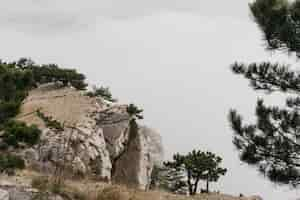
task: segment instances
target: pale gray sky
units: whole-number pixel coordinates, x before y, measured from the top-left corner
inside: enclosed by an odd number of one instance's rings
[[[133,102],[145,109],[145,123],[159,131],[163,137],[167,158],[176,152],[188,152],[194,148],[212,151],[224,157],[224,166],[230,169],[228,174],[213,188],[229,194],[261,195],[266,200],[291,200],[300,196],[300,192],[283,187],[275,186],[258,174],[255,169],[241,163],[231,142],[232,134],[227,121],[227,115],[230,108],[237,108],[246,117],[253,119],[254,107],[259,94],[254,92],[248,87],[248,83],[230,72],[229,65],[237,60],[246,62],[270,60],[292,63],[294,59],[278,54],[272,55],[264,51],[261,35],[256,26],[250,19],[247,0],[207,1],[197,0],[90,0],[83,1],[68,0],[0,0],[1,9],[0,18],[0,54],[3,59],[14,60],[20,57],[30,57],[40,63],[56,63],[66,67],[74,67],[86,74],[90,83],[110,86],[113,93],[122,102]],[[282,103],[281,97],[268,96],[268,103]]]

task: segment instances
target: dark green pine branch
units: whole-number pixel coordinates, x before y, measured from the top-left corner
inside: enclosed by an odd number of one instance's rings
[[[234,133],[233,143],[239,151],[241,160],[247,163],[258,167],[259,171],[266,175],[270,180],[278,183],[289,184],[296,187],[300,182],[300,96],[296,96],[300,94],[300,75],[299,71],[290,70],[289,66],[269,62],[246,64],[236,62],[231,67],[234,74],[241,75],[250,82],[250,86],[255,90],[260,90],[268,93],[277,92],[292,94],[294,96],[287,98],[285,107],[281,108],[277,106],[266,106],[262,100],[258,100],[256,107],[256,122],[252,124],[244,124],[242,118],[235,110],[231,110],[229,116],[229,120]],[[288,54],[295,54],[299,59],[300,55],[300,0],[291,1],[285,0],[257,0],[250,4],[250,9],[254,20],[262,32],[267,46],[267,50],[278,50]]]
[[[273,64],[266,62],[258,64],[257,63],[253,63],[249,65],[244,64],[235,62],[231,67],[232,72],[236,74],[241,75],[250,81],[250,86],[255,90],[263,90],[269,92],[274,92],[276,91],[294,93],[300,93],[300,74],[289,69],[289,67],[284,65],[277,64]]]
[[[262,31],[267,45],[267,49],[272,50],[280,50],[291,53],[295,53],[298,55],[300,48],[300,1],[296,0],[297,1],[290,2],[286,0],[256,0],[255,2],[250,4],[250,9],[254,19],[257,24]]]

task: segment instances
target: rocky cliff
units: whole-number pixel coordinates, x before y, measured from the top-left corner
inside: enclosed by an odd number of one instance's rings
[[[47,84],[31,91],[25,100],[22,105],[20,114],[17,116],[17,120],[25,122],[28,124],[35,124],[42,130],[42,134],[40,143],[32,148],[23,150],[19,153],[23,155],[29,167],[44,172],[52,172],[58,165],[63,165],[71,175],[90,176],[100,180],[109,181],[131,185],[144,189],[148,187],[151,172],[155,164],[161,164],[163,155],[163,149],[161,139],[158,133],[148,127],[138,125],[136,137],[130,137],[130,117],[126,111],[127,106],[115,103],[108,102],[100,97],[87,97],[84,92],[76,90],[70,87],[63,87],[53,84]],[[44,118],[63,124],[61,128],[48,126]]]

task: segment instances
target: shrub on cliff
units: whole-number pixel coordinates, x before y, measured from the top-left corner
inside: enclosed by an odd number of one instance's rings
[[[55,82],[60,82],[64,84],[64,86],[70,85],[77,89],[82,90],[86,88],[85,77],[83,74],[79,73],[74,69],[69,69],[61,68],[54,64],[42,65],[38,65],[29,59],[23,58],[16,62],[4,62],[0,60],[0,124],[15,116],[18,112],[21,103],[27,95],[29,90],[36,87],[39,84]]]
[[[0,154],[0,173],[12,173],[17,169],[24,169],[25,167],[25,163],[23,159],[18,156],[10,154]]]
[[[4,63],[0,61],[0,102],[19,102],[23,100],[25,98],[27,90],[34,86],[34,82],[33,75],[31,71],[26,69],[21,69],[11,63]]]
[[[111,93],[109,88],[107,87],[102,87],[104,86],[98,87],[94,86],[92,89],[92,91],[87,92],[86,95],[90,97],[95,97],[99,96],[103,98],[108,101],[112,102],[116,102],[117,100],[112,97],[112,93]]]
[[[1,124],[5,122],[7,120],[15,116],[19,113],[20,105],[20,103],[18,102],[13,101],[5,102],[1,102],[0,100],[0,129],[2,129],[2,128]]]
[[[38,143],[41,133],[41,132],[35,125],[28,126],[24,123],[12,120],[19,112],[22,102],[27,96],[29,91],[40,84],[56,82],[63,83],[64,86],[70,85],[77,89],[82,90],[86,88],[85,77],[83,74],[79,73],[74,69],[65,69],[53,64],[43,65],[38,65],[29,59],[23,58],[16,62],[4,62],[0,60],[0,137],[0,150],[6,150],[10,147],[16,148],[32,146]],[[21,169],[25,167],[24,160],[16,156],[8,154],[3,155],[1,152],[0,159],[0,173],[8,170]],[[48,118],[48,123],[57,128],[60,128],[56,122]]]
[[[1,137],[4,143],[6,143],[8,146],[19,147],[20,143],[31,146],[38,143],[41,133],[41,131],[34,125],[28,126],[24,123],[22,122],[10,121],[5,124],[3,129],[4,133]]]
[[[58,121],[54,119],[50,116],[46,116],[44,113],[39,110],[37,110],[37,116],[44,121],[45,125],[49,128],[59,131],[63,131],[64,129],[62,124]]]
[[[54,64],[49,64],[47,65],[41,65],[43,66],[35,65],[29,65],[24,67],[24,69],[26,69],[30,70],[33,74],[34,81],[39,84],[49,83],[52,82],[58,82],[56,81],[62,82],[65,87],[69,84],[75,88],[81,90],[82,90],[86,89],[87,85],[85,82],[85,77],[83,74],[79,73],[74,69],[70,69],[60,68],[58,65]]]

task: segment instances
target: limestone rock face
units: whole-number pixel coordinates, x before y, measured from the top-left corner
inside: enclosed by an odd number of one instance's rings
[[[126,112],[126,107],[122,106],[113,106],[110,108],[108,108],[109,116],[105,118],[105,122],[103,122],[101,126],[103,130],[104,135],[107,147],[108,150],[112,159],[114,159],[120,155],[125,149],[129,138],[129,123],[130,119],[127,113]],[[98,118],[102,118],[101,113],[98,117]]]
[[[161,163],[163,154],[161,139],[159,135],[154,131],[145,127],[140,127],[137,136],[131,141],[129,141],[129,126],[130,118],[126,111],[127,106],[108,102],[100,98],[92,98],[85,96],[83,92],[68,87],[62,88],[55,86],[47,85],[43,85],[29,93],[22,106],[20,115],[16,118],[29,124],[35,124],[42,130],[42,134],[40,143],[34,147],[23,151],[24,156],[28,165],[44,172],[51,172],[57,166],[64,165],[68,172],[72,172],[72,174],[91,175],[109,181],[113,178],[114,181],[135,185],[144,189],[147,187],[152,169],[154,165]],[[63,124],[64,130],[60,131],[52,127],[47,127],[45,121],[40,118],[37,114],[37,109],[46,116]]]
[[[137,186],[142,189],[148,188],[151,174],[154,165],[156,164],[160,165],[162,161],[163,151],[160,136],[154,131],[146,127],[140,127],[137,136],[131,141],[130,141],[126,150],[115,163],[115,170],[113,178],[114,181],[133,186]]]
[[[164,163],[163,162],[164,151],[162,143],[162,139],[159,133],[149,127],[143,126],[140,130],[140,134],[144,136],[148,145],[149,149],[148,149],[151,160],[151,162],[155,165],[160,166]]]
[[[9,195],[8,191],[0,189],[0,200],[9,200]]]

